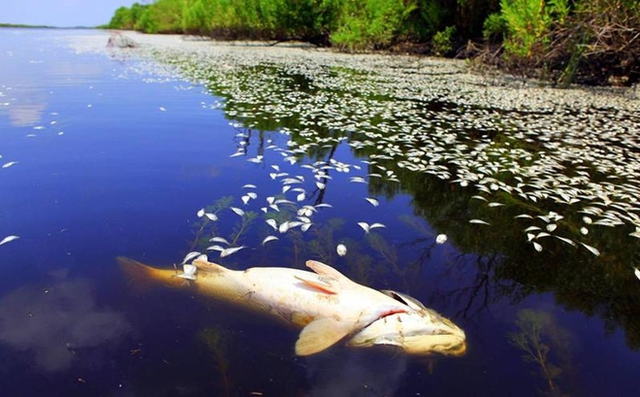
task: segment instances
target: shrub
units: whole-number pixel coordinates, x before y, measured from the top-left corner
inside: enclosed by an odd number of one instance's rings
[[[456,30],[455,26],[449,26],[443,30],[438,32],[434,35],[432,39],[433,51],[436,55],[443,56],[449,55],[454,50],[453,37]]]

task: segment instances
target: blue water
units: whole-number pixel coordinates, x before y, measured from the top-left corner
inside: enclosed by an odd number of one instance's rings
[[[465,356],[434,359],[410,357],[385,349],[354,350],[338,346],[316,356],[298,359],[293,352],[297,331],[213,301],[172,290],[133,291],[121,274],[115,258],[122,255],[162,268],[179,262],[192,247],[200,221],[196,212],[226,196],[234,197],[234,206],[260,212],[258,204],[242,205],[243,185],[253,183],[260,198],[278,193],[283,184],[271,178],[273,164],[294,175],[306,173],[300,166],[284,163],[279,152],[267,152],[261,165],[246,161],[247,157],[231,157],[247,130],[230,126],[224,112],[207,106],[219,100],[198,85],[189,90],[176,90],[177,82],[148,82],[130,69],[139,62],[134,59],[114,59],[104,54],[77,53],[67,44],[70,36],[92,34],[108,37],[107,33],[82,31],[1,29],[0,40],[0,164],[18,162],[0,170],[0,239],[13,234],[21,238],[0,246],[0,380],[3,395],[242,396],[462,396],[466,395],[519,396],[553,395],[537,364],[521,359],[524,353],[508,342],[508,335],[520,331],[515,322],[521,309],[533,309],[548,316],[542,339],[549,348],[549,361],[563,370],[554,381],[563,394],[588,396],[635,395],[640,354],[629,345],[620,323],[605,324],[606,309],[584,312],[562,302],[562,291],[527,292],[526,279],[493,277],[504,255],[463,252],[451,239],[444,245],[435,245],[436,229],[414,213],[415,198],[405,193],[388,198],[379,195],[380,206],[372,207],[362,198],[370,196],[367,185],[349,182],[349,176],[366,175],[366,166],[344,145],[337,147],[336,159],[365,167],[343,174],[333,172],[323,200],[334,207],[321,210],[303,241],[296,243],[281,234],[278,242],[259,244],[270,230],[260,218],[240,240],[247,248],[218,262],[236,269],[258,266],[301,267],[306,259],[321,259],[309,248],[313,239],[325,250],[333,265],[354,279],[377,288],[404,291],[450,318],[467,332],[468,352]],[[397,259],[390,261],[367,242],[359,221],[384,223],[387,227],[375,232]],[[228,209],[220,212],[219,234],[228,237],[239,218]],[[264,131],[264,138],[283,148],[289,138],[274,131]],[[252,131],[248,154],[257,155],[258,131]],[[350,253],[342,259],[335,254],[335,244],[346,243]],[[348,258],[365,258],[365,272]],[[344,226],[331,230],[330,218],[340,219]],[[394,271],[391,262],[403,269],[414,266],[410,272]],[[312,177],[307,173],[307,189],[312,191]]]

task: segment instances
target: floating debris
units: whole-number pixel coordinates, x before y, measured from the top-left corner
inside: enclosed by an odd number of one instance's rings
[[[444,244],[447,240],[448,239],[446,234],[439,234],[436,238],[436,243],[439,244]]]
[[[343,244],[338,244],[336,248],[336,251],[338,255],[342,257],[346,255],[347,253],[347,247]]]

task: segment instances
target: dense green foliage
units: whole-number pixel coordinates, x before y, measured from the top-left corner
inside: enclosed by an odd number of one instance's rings
[[[640,78],[640,62],[636,55],[640,50],[640,0],[378,0],[158,0],[148,5],[137,4],[117,9],[108,27],[114,29],[134,29],[149,33],[185,33],[229,39],[246,38],[276,40],[302,40],[352,51],[399,48],[448,56],[456,55],[456,50],[471,41],[485,41],[484,59],[514,70],[541,71],[563,85],[575,80],[596,83],[608,82],[627,84],[635,82]]]

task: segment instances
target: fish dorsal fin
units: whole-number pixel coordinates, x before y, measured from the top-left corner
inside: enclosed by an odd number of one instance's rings
[[[212,262],[210,262],[206,259],[202,257],[198,257],[191,263],[196,266],[198,271],[201,272],[215,273],[222,272],[229,270],[223,266]]]
[[[295,351],[297,355],[302,356],[311,355],[322,351],[337,343],[349,334],[351,330],[347,328],[339,321],[331,317],[326,317],[317,319],[307,325],[301,332],[295,346]]]
[[[325,278],[329,282],[334,281],[337,283],[353,283],[350,279],[332,267],[317,261],[311,260],[306,260],[306,266],[312,269],[316,273],[320,276]]]
[[[316,280],[306,278],[296,275],[295,278],[302,282],[307,286],[313,289],[323,293],[330,294],[335,294],[339,291],[336,285],[332,285],[331,280],[325,280],[321,278]]]

